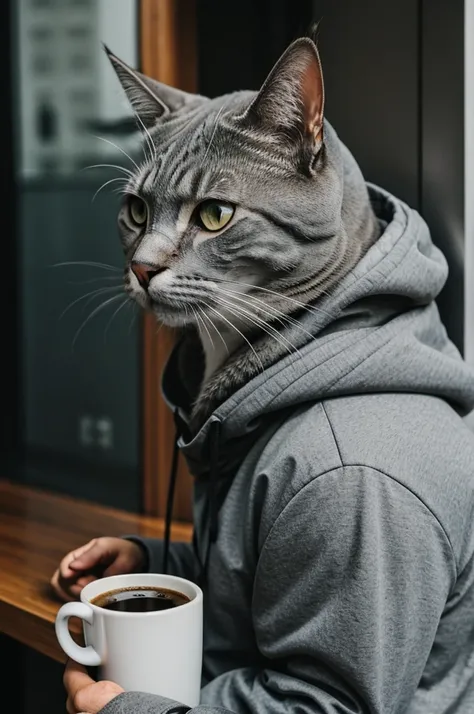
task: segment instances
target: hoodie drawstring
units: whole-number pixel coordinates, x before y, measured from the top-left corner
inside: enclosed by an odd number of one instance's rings
[[[193,548],[199,564],[200,570],[198,581],[202,583],[206,578],[211,547],[217,541],[218,529],[217,485],[219,462],[219,443],[221,422],[217,420],[212,422],[210,436],[210,456],[208,498],[208,535],[206,553],[203,562],[199,556],[195,534],[193,538]],[[176,434],[168,488],[165,525],[162,572],[167,575],[168,567],[172,517],[178,466],[179,448],[178,444],[181,433],[178,410],[176,408],[174,413],[176,429]]]
[[[221,421],[215,421],[212,428],[210,448],[210,461],[209,484],[209,497],[210,519],[210,542],[213,543],[217,540],[218,524],[217,489],[218,472],[219,462],[219,444]]]
[[[210,554],[212,545],[216,542],[218,533],[218,518],[217,487],[219,460],[219,443],[221,422],[217,420],[212,422],[210,429],[210,450],[209,473],[208,490],[207,494],[208,498],[208,534],[206,552],[203,562],[199,556],[195,539],[194,542],[194,548],[197,555],[200,570],[198,578],[198,583],[202,588],[205,583],[207,575]]]
[[[179,418],[177,407],[174,411],[175,429],[176,427],[174,447],[169,480],[167,499],[165,522],[164,544],[163,551],[162,573],[167,574],[168,570],[169,551],[174,500],[178,466],[179,448],[178,444],[181,433],[178,418]]]

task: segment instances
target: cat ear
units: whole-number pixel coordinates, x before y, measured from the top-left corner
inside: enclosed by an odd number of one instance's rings
[[[283,54],[271,71],[258,94],[246,112],[244,119],[260,129],[275,134],[282,134],[290,138],[314,141],[314,148],[318,148],[322,141],[322,133],[324,109],[324,87],[322,69],[318,51],[313,41],[306,37],[295,40]]]
[[[150,78],[129,66],[115,55],[104,44],[104,48],[132,107],[147,129],[153,126],[158,119],[181,108],[186,104],[197,101],[197,96],[174,88]]]

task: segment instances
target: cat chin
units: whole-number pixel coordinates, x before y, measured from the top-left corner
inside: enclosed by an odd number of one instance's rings
[[[190,315],[181,314],[176,311],[172,314],[161,309],[153,308],[151,309],[157,321],[166,326],[174,328],[180,328],[196,324],[195,321]]]

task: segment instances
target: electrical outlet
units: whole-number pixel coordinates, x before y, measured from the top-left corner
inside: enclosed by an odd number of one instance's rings
[[[113,426],[112,420],[108,417],[102,417],[97,420],[96,425],[96,442],[99,447],[105,450],[112,449],[114,441]]]
[[[80,415],[78,423],[78,438],[80,445],[86,448],[95,447],[105,450],[109,450],[113,448],[114,444],[114,433],[112,420],[106,416],[96,418],[90,415]]]
[[[93,445],[95,441],[95,421],[92,416],[87,415],[83,415],[79,418],[78,427],[78,439],[80,444],[85,447],[89,447]]]

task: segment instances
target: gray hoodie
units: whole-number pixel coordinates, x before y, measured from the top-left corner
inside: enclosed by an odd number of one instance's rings
[[[384,230],[381,237],[321,306],[326,316],[318,320],[309,312],[303,319],[307,343],[254,378],[216,408],[194,436],[181,437],[180,447],[195,477],[195,544],[171,543],[168,560],[168,572],[204,583],[205,631],[202,699],[192,714],[279,714],[284,712],[338,714],[472,714],[474,710],[474,438],[463,417],[474,407],[474,375],[447,337],[434,301],[447,277],[447,265],[419,214],[373,185],[370,191]],[[187,712],[189,708],[165,698],[129,691],[115,698],[100,714]],[[182,389],[175,359],[165,372],[164,391],[170,403]],[[163,542],[141,540],[148,551],[150,571],[160,571],[163,560]]]

